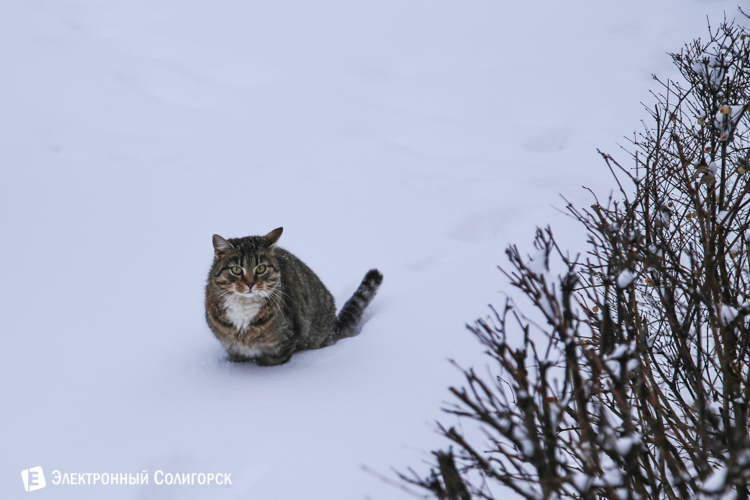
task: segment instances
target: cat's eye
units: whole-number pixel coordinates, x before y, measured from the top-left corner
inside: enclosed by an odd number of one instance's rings
[[[262,265],[257,266],[256,268],[256,272],[257,274],[261,274],[265,272],[266,270],[266,266],[261,264]]]
[[[230,269],[233,274],[237,275],[241,275],[242,273],[242,268],[239,266],[234,266]]]

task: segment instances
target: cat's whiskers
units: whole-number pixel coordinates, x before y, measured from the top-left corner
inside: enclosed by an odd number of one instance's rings
[[[268,296],[268,292],[265,290],[261,290],[259,289],[255,291],[256,294],[264,300],[264,302],[269,298]]]
[[[284,302],[287,298],[291,300],[291,296],[287,293],[283,291],[280,287],[276,287],[272,292],[276,298],[279,302],[280,306],[283,305]]]
[[[275,294],[281,299],[283,299],[287,298],[291,299],[291,297],[289,294],[282,290],[280,286],[278,286],[278,282],[274,288],[273,287],[270,293]]]
[[[230,293],[225,301],[225,308],[239,305],[241,300],[248,298],[248,296],[230,289]]]
[[[208,293],[208,297],[212,297],[214,296],[223,294],[229,292],[229,290],[218,288],[216,291],[209,294]]]
[[[217,303],[220,299],[224,298],[232,292],[231,290],[219,289],[218,291],[210,295],[210,297],[215,296],[217,297],[212,301],[210,305],[212,306]]]
[[[240,301],[247,297],[240,293],[235,291],[233,291],[230,297],[233,305],[237,305],[241,302]]]
[[[282,303],[279,297],[275,294],[275,290],[270,291],[264,290],[258,292],[262,294],[263,298],[264,297],[271,301],[280,311],[282,308]]]

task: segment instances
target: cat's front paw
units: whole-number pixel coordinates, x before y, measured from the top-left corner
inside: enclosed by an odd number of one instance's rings
[[[255,358],[253,360],[257,365],[262,366],[272,366],[279,365],[283,364],[287,362],[291,359],[293,353],[287,353],[289,354],[275,355],[277,356],[266,355],[262,355]]]
[[[252,358],[238,354],[230,353],[228,355],[228,360],[233,363],[243,363],[254,360],[254,358]]]

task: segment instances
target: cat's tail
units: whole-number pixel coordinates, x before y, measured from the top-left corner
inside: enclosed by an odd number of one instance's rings
[[[376,269],[372,269],[366,275],[356,291],[353,295],[344,305],[341,309],[336,319],[334,330],[331,340],[331,344],[343,338],[354,336],[358,331],[358,327],[363,315],[365,309],[373,299],[383,279],[383,275]]]

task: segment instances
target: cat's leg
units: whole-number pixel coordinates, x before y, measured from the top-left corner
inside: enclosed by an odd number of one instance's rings
[[[228,351],[228,358],[230,362],[237,363],[243,363],[251,361],[255,362],[258,366],[271,366],[286,363],[291,357],[294,352],[291,348],[288,352],[278,353],[265,353],[256,355],[252,357],[235,352]]]
[[[253,360],[253,358],[230,352],[228,354],[228,358],[230,362],[237,363],[241,363],[251,361]]]
[[[263,355],[258,357],[254,359],[255,363],[260,366],[272,366],[284,364],[290,360],[294,352],[290,351],[287,353],[276,355]]]
[[[271,366],[283,364],[287,362],[297,350],[296,343],[290,339],[275,345],[272,349],[266,348],[253,360],[260,366]]]

